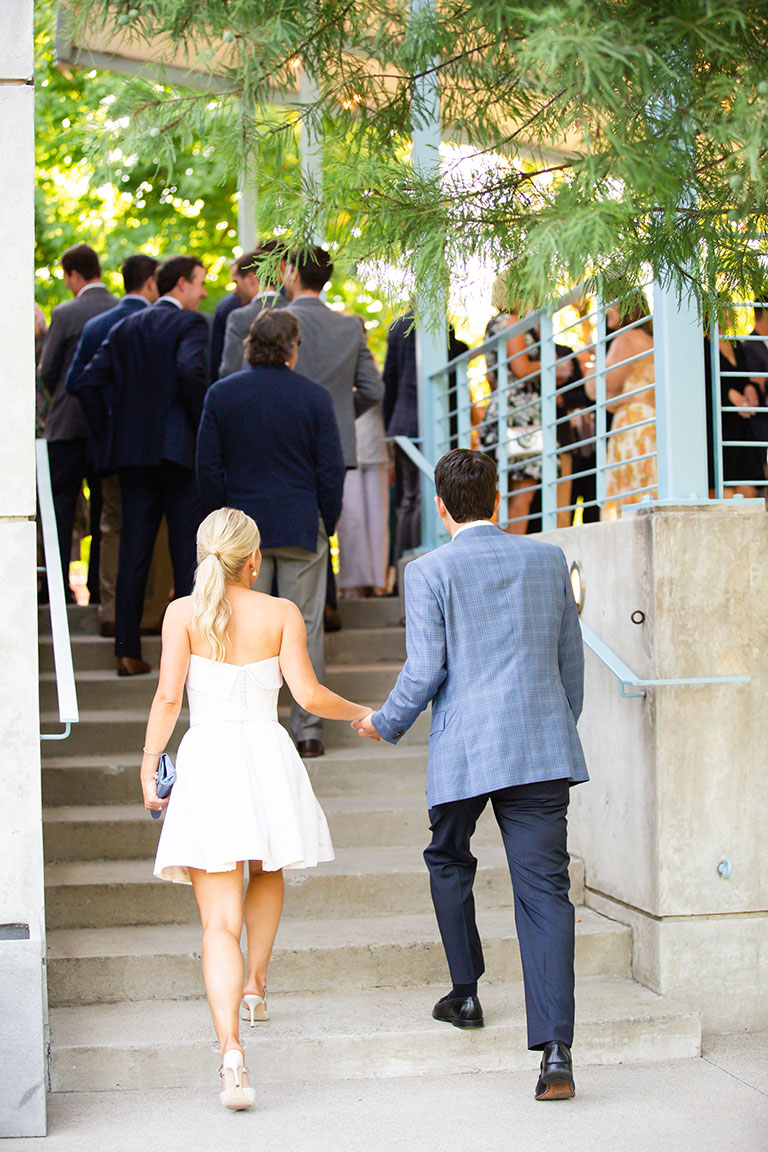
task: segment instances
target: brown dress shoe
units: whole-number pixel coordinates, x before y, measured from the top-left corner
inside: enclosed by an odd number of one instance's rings
[[[115,632],[115,625],[114,621],[101,621],[99,625],[99,632],[102,637],[109,638],[114,638]]]
[[[122,677],[127,676],[131,676],[149,673],[152,669],[151,665],[140,658],[123,657],[117,659],[117,675]]]
[[[321,740],[317,739],[310,739],[297,742],[297,749],[302,759],[319,757],[325,754],[324,746]]]
[[[324,610],[324,632],[339,632],[342,628],[342,619],[339,610],[327,604]]]

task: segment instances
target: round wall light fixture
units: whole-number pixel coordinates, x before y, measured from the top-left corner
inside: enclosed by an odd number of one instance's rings
[[[571,565],[569,570],[570,580],[574,598],[576,603],[579,615],[582,613],[585,596],[585,584],[579,564],[575,560]]]

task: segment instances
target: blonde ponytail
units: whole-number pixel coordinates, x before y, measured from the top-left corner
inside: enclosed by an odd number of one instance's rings
[[[251,517],[236,509],[222,508],[208,515],[200,525],[197,535],[197,552],[198,562],[192,594],[193,610],[193,622],[210,648],[214,660],[223,661],[226,651],[226,636],[232,609],[226,591],[226,583],[237,581],[250,554],[259,548],[260,538],[258,529]]]

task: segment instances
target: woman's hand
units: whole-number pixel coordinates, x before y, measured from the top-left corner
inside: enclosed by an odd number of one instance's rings
[[[358,736],[362,738],[366,737],[379,742],[381,739],[370,719],[374,710],[370,708],[364,708],[361,717],[352,721],[351,726],[358,732]]]
[[[142,765],[140,778],[143,794],[144,806],[147,811],[162,811],[168,806],[169,797],[162,799],[158,797],[157,792],[155,775],[159,758],[155,757],[150,758],[145,755]]]

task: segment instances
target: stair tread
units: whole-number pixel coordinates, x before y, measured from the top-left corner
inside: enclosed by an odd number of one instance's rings
[[[327,815],[398,812],[406,809],[424,811],[425,821],[428,820],[424,794],[398,794],[387,793],[372,795],[340,795],[323,798],[322,806]],[[96,824],[104,822],[121,822],[148,819],[148,814],[141,803],[124,803],[120,804],[110,804],[50,807],[43,810],[43,821],[49,823],[67,823],[84,822]]]
[[[374,847],[337,848],[335,861],[323,862],[319,870],[286,870],[286,878],[290,884],[293,875],[299,884],[306,882],[308,872],[315,872],[319,875],[362,875],[412,873],[417,872],[427,878],[421,850],[418,846],[374,846]],[[148,882],[167,883],[152,877],[149,859],[127,860],[102,860],[58,863],[47,865],[45,871],[46,887],[101,884],[127,884]],[[483,848],[478,865],[478,873],[490,868],[506,867],[506,857],[502,846],[491,845]]]
[[[350,764],[367,760],[377,760],[383,757],[389,762],[418,760],[425,766],[426,745],[392,745],[361,739],[358,745],[348,748],[329,748],[323,757],[305,762],[307,769],[313,774],[321,774],[324,767],[332,768],[338,765]],[[59,754],[44,757],[43,764],[45,768],[63,769],[93,767],[139,767],[141,760],[141,748],[118,753],[87,753],[71,755]],[[143,709],[135,712],[135,717],[147,717]],[[100,718],[110,713],[98,712],[94,714]],[[120,711],[119,716],[131,715],[126,711]]]
[[[407,946],[440,941],[435,915],[431,912],[360,917],[283,920],[278,931],[276,950],[312,950],[368,946]],[[200,947],[200,925],[160,925],[95,929],[56,929],[47,934],[48,955],[51,960],[77,958],[132,956],[158,956],[198,954]],[[487,941],[498,938],[517,939],[512,909],[483,909],[479,919],[482,936]],[[581,905],[576,907],[576,930],[578,935],[618,934],[629,935],[629,928]]]
[[[383,672],[396,673],[402,668],[402,661],[380,661],[382,662],[337,663],[328,667],[326,671],[332,675],[336,673],[347,674],[353,672],[378,674]],[[94,683],[101,682],[123,686],[125,682],[121,681],[114,670],[104,669],[87,669],[76,672],[76,683]],[[156,683],[159,678],[159,668],[153,667],[151,671],[136,678],[134,682],[138,684]],[[56,683],[56,671],[41,671],[38,678],[41,683]]]
[[[292,1038],[317,1040],[333,1036],[366,1036],[394,1033],[412,1036],[442,1030],[447,1043],[459,1043],[459,1032],[432,1020],[430,1014],[435,990],[423,985],[415,988],[380,988],[335,994],[284,993],[271,999],[270,1022],[251,1037],[249,1028],[242,1032],[261,1051],[266,1043]],[[50,1013],[51,1040],[54,1051],[69,1048],[166,1048],[189,1044],[213,1044],[213,1032],[205,1000],[180,1001],[140,1001],[52,1009]],[[661,996],[627,978],[590,977],[576,982],[576,1027],[598,1021],[628,1020],[657,1021],[664,1018],[698,1020],[698,1014],[673,997]],[[471,1034],[472,1044],[496,1044],[495,1034],[524,1025],[525,1011],[522,987],[518,984],[486,985],[481,991],[487,1027]]]

